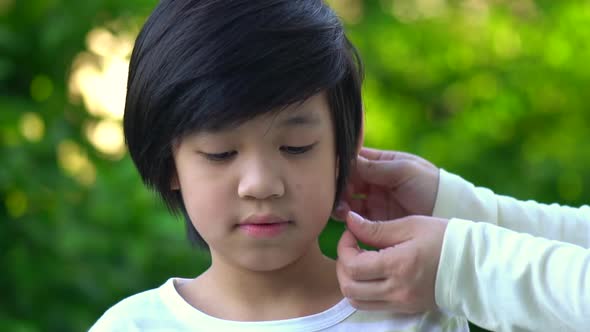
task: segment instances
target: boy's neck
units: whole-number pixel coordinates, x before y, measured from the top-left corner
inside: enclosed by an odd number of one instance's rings
[[[336,262],[323,256],[318,246],[293,263],[279,270],[268,272],[258,272],[239,268],[220,259],[213,259],[213,264],[206,272],[178,291],[189,303],[208,314],[223,319],[245,321],[256,321],[286,319],[314,314],[330,308],[342,299],[336,275]]]

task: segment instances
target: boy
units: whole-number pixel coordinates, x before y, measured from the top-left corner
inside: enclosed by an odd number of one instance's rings
[[[189,238],[207,245],[213,258],[210,268],[195,279],[170,278],[162,287],[129,297],[108,310],[93,327],[92,331],[174,330],[179,331],[358,331],[464,331],[468,329],[465,320],[439,312],[411,315],[357,311],[342,297],[337,280],[334,261],[322,256],[317,239],[331,213],[361,142],[362,106],[360,94],[361,76],[360,63],[355,50],[345,37],[341,23],[330,9],[319,0],[163,0],[149,18],[137,39],[131,60],[124,123],[125,134],[130,153],[145,183],[159,193],[171,210],[185,214]]]

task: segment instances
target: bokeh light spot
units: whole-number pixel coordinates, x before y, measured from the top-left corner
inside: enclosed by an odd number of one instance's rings
[[[133,37],[125,35],[116,36],[104,28],[96,28],[88,33],[87,40],[88,48],[91,52],[84,52],[78,55],[74,63],[69,83],[70,97],[72,102],[77,102],[81,97],[88,112],[94,116],[120,120],[123,116],[125,100],[127,78],[129,65],[129,58],[133,44]]]
[[[43,120],[37,113],[27,112],[21,117],[20,122],[20,130],[22,135],[28,140],[32,142],[38,142],[43,138],[45,130],[45,125]]]
[[[87,186],[94,184],[96,177],[96,169],[80,146],[76,143],[70,140],[65,140],[59,143],[57,151],[58,163],[60,167],[67,175],[71,176],[81,184]]]
[[[123,129],[121,123],[122,122],[110,120],[103,120],[97,123],[91,123],[85,127],[85,132],[86,136],[96,149],[102,153],[114,159],[118,159],[122,158],[125,152],[125,147]]]

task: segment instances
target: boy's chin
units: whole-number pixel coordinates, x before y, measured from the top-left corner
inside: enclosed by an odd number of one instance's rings
[[[269,249],[268,252],[249,255],[243,255],[239,257],[236,257],[236,263],[242,268],[253,272],[266,273],[277,273],[279,276],[281,271],[286,271],[294,268],[308,266],[308,264],[301,264],[307,255],[293,252],[289,253],[284,250]]]
[[[248,257],[241,257],[239,264],[242,268],[254,272],[264,273],[269,272],[275,272],[283,270],[294,265],[298,261],[299,257],[287,257],[287,255],[281,253],[274,255],[264,255],[264,257],[259,257],[261,256],[246,258]]]

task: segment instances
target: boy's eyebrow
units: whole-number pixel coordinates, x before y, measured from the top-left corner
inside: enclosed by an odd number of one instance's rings
[[[280,121],[279,124],[280,127],[289,127],[310,126],[316,126],[320,124],[320,118],[315,115],[316,114],[310,113],[306,113],[302,114],[295,114],[288,117]]]

